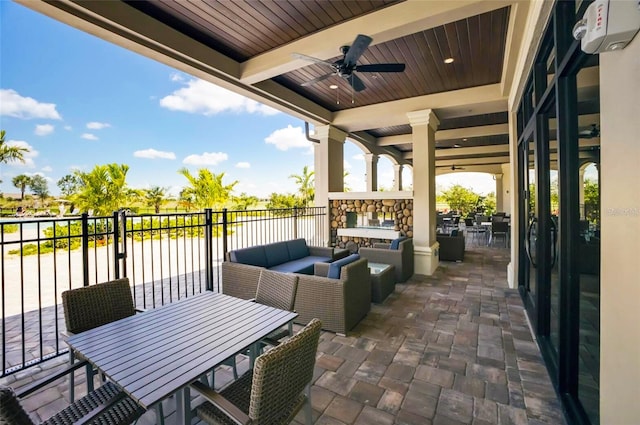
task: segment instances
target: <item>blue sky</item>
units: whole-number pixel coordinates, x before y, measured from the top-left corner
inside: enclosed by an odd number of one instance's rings
[[[4,164],[0,165],[1,193],[17,193],[10,180],[16,175],[40,173],[48,179],[50,192],[56,196],[59,192],[56,181],[76,169],[88,171],[97,164],[122,163],[129,165],[128,183],[133,188],[164,187],[176,195],[187,182],[177,171],[184,166],[194,172],[205,166],[215,173],[225,172],[225,182],[240,181],[235,190],[264,198],[273,192],[292,193],[297,190],[290,174],[300,174],[305,165],[313,168],[313,147],[304,137],[304,123],[300,120],[230,92],[49,18],[13,2],[0,1],[1,38],[0,85],[0,125],[7,133],[7,141],[31,149],[26,164]],[[364,160],[359,148],[347,141],[344,156],[348,187],[354,191],[364,190]],[[393,174],[391,162],[382,157],[379,161],[379,187],[392,188]],[[486,193],[479,180],[462,179],[461,183]],[[451,184],[449,177],[437,180],[441,186]],[[410,172],[404,172],[404,182],[411,182]]]

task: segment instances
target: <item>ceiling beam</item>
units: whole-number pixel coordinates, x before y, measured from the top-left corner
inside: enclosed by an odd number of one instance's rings
[[[489,146],[463,147],[459,148],[443,149],[436,149],[436,158],[453,157],[458,156],[481,155],[493,154],[500,155],[509,155],[509,145],[487,145]]]
[[[522,1],[511,4],[508,26],[502,70],[501,85],[501,93],[506,96],[509,96],[511,89],[516,66],[521,49],[530,5],[530,1]]]
[[[339,56],[339,46],[350,45],[356,35],[366,29],[368,35],[373,38],[372,46],[472,16],[498,9],[512,4],[514,0],[481,1],[477,0],[455,1],[429,1],[428,6],[423,1],[409,0],[382,9],[335,25],[249,59],[241,64],[241,81],[246,84],[254,84],[308,65],[308,61],[292,58],[291,53],[299,53],[325,60]]]
[[[470,127],[437,131],[435,136],[437,141],[478,137],[482,137],[495,135],[508,134],[509,131],[508,124],[496,124],[492,125]],[[411,134],[404,134],[402,135],[386,136],[378,138],[378,146],[389,146],[405,144],[412,144],[413,139]]]
[[[438,115],[438,109],[449,108],[453,110],[470,111],[466,115],[506,111],[508,99],[500,94],[500,84],[495,84],[421,96],[338,111],[334,113],[333,124],[350,132],[407,124],[409,123],[406,111],[417,111],[427,109],[436,109],[436,114],[439,119],[450,118],[450,114],[442,114],[446,117]]]

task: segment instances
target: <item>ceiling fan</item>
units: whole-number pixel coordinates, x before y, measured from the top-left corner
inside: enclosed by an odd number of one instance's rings
[[[372,40],[369,36],[358,34],[351,46],[342,46],[340,50],[344,56],[334,62],[328,61],[297,53],[292,53],[292,57],[326,65],[331,68],[331,72],[328,73],[301,84],[303,86],[309,86],[336,75],[346,79],[356,92],[363,91],[366,87],[364,83],[356,74],[356,72],[375,72],[379,73],[402,72],[405,70],[405,64],[399,63],[383,63],[358,65],[357,62],[360,57],[368,47]]]
[[[452,166],[441,166],[437,168],[448,168],[452,170],[452,171],[459,170],[463,170],[466,168],[454,165],[450,165]]]
[[[598,137],[600,136],[600,129],[598,125],[596,124],[592,124],[589,128],[579,131],[579,135],[578,133],[579,138],[581,138],[588,139]]]

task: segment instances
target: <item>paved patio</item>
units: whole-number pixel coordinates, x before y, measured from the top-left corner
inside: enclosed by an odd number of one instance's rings
[[[397,284],[395,292],[382,305],[374,305],[370,315],[345,337],[324,331],[321,337],[312,391],[315,424],[474,424],[564,424],[562,411],[529,328],[522,303],[517,291],[506,288],[506,269],[509,253],[506,249],[468,246],[464,263],[443,262],[434,276],[413,278],[405,284]],[[24,404],[37,421],[64,407],[68,396],[67,380],[60,380],[56,385],[27,399]],[[17,388],[62,366],[65,356],[1,380]],[[221,387],[231,379],[230,371],[223,367],[216,374],[216,384]],[[144,425],[155,423],[155,414],[151,410],[137,423]],[[173,416],[173,399],[165,402],[165,414]],[[76,381],[80,393],[85,389],[79,372]],[[247,367],[247,360],[240,363],[241,370]]]

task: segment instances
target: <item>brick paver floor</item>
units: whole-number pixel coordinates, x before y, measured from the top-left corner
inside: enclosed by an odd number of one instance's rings
[[[314,424],[414,424],[418,425],[443,424],[565,424],[562,410],[529,328],[522,302],[516,290],[507,288],[506,273],[509,251],[505,249],[468,246],[464,263],[443,262],[433,277],[415,276],[404,284],[397,284],[395,292],[382,304],[374,306],[366,318],[346,336],[322,332],[312,390]],[[68,383],[62,380],[57,384],[30,397],[24,404],[36,420],[44,419],[67,404]],[[64,359],[57,359],[1,379],[17,388],[61,366]],[[217,372],[216,385],[223,385],[231,379],[230,370],[223,368]],[[149,412],[137,423],[144,425],[155,423],[155,412]],[[165,403],[165,414],[171,416],[174,409],[170,400]],[[82,392],[84,386],[80,373],[76,376],[78,391]],[[299,414],[295,423],[304,423],[303,415]],[[241,370],[247,367],[246,359],[241,365]]]

